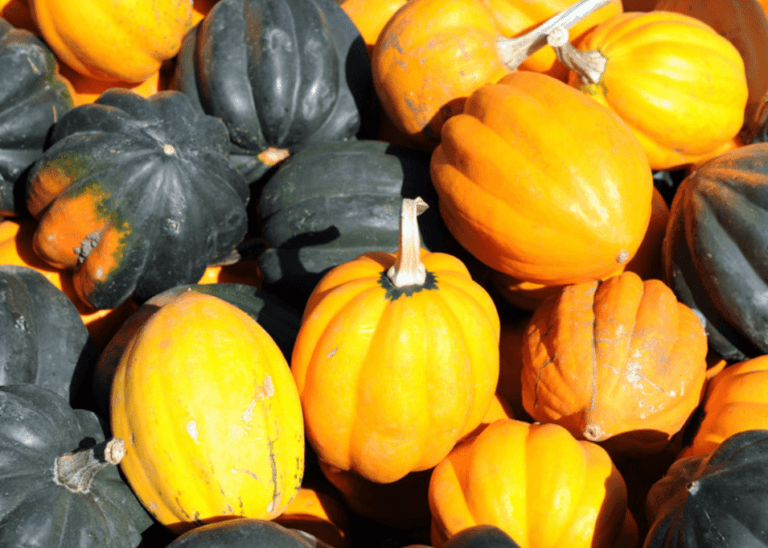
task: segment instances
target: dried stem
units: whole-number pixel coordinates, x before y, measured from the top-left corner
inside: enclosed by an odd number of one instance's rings
[[[125,454],[125,444],[123,440],[118,438],[113,438],[85,450],[79,450],[65,454],[57,458],[54,463],[54,481],[75,493],[88,493],[93,479],[100,470],[107,466],[119,464]]]
[[[568,31],[562,27],[556,27],[547,37],[547,42],[554,50],[557,56],[558,60],[571,70],[578,74],[584,84],[598,84],[605,70],[607,59],[598,50],[588,51],[582,51],[577,49],[570,43]]]
[[[593,12],[609,4],[613,0],[581,0],[560,13],[552,17],[533,30],[521,36],[514,38],[500,37],[497,42],[497,49],[503,64],[510,70],[515,70],[529,57],[547,44],[547,37],[554,28],[561,27],[568,29]]]
[[[417,217],[428,208],[428,205],[421,197],[414,199],[403,199],[400,221],[399,246],[395,263],[387,272],[388,277],[396,288],[416,285],[423,285],[426,279],[426,270],[420,258],[420,237]]]

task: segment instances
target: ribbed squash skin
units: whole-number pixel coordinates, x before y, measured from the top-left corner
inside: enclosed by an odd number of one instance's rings
[[[437,204],[437,196],[429,178],[429,154],[378,141],[361,140],[316,144],[304,149],[285,161],[277,172],[269,178],[260,193],[258,201],[258,214],[267,248],[258,258],[266,287],[286,300],[303,307],[313,288],[330,269],[371,250],[394,252],[398,246],[398,213],[402,199],[420,196],[429,204]],[[446,228],[437,207],[431,207],[418,217],[423,245],[426,249],[454,254],[464,259],[467,255]]]
[[[767,515],[768,477],[765,472],[768,461],[768,429],[742,432],[725,439],[712,453],[679,459],[673,463],[664,477],[652,486],[646,501],[646,512],[652,525],[644,544],[644,548],[700,548],[751,547],[760,548],[768,545],[768,530],[764,525]]]
[[[23,190],[26,171],[43,152],[46,138],[53,124],[75,105],[70,90],[58,74],[54,55],[45,43],[29,31],[15,28],[4,19],[0,19],[0,74],[11,75],[0,79],[0,215],[9,216],[25,212]]]
[[[432,542],[435,547],[448,546],[453,535],[469,527],[481,524],[498,526],[522,547],[551,548],[613,548],[617,546],[636,546],[637,536],[633,519],[627,508],[627,493],[624,481],[605,450],[593,442],[575,440],[563,427],[552,424],[533,424],[506,418],[491,424],[478,435],[461,442],[434,470],[429,487],[429,501],[433,519]]]
[[[700,401],[705,380],[707,345],[703,327],[697,316],[686,306],[678,302],[671,290],[660,280],[643,281],[634,273],[626,272],[603,281],[570,285],[543,301],[533,314],[523,339],[522,398],[526,410],[536,421],[557,423],[565,427],[578,439],[606,442],[610,452],[631,453],[658,453],[683,426]]]
[[[262,154],[269,149],[280,149],[292,153],[309,144],[350,139],[365,129],[369,109],[374,108],[369,62],[365,44],[358,30],[343,10],[331,0],[220,0],[208,13],[205,18],[186,35],[179,55],[172,87],[188,94],[198,109],[223,120],[230,132],[232,160],[251,182],[261,178],[275,162]]]
[[[290,364],[301,396],[308,438],[321,460],[343,471],[353,471],[371,482],[390,483],[401,479],[409,473],[429,469],[445,457],[456,442],[479,425],[491,403],[499,372],[498,343],[500,327],[497,309],[487,292],[472,280],[465,266],[455,256],[421,250],[421,260],[428,274],[425,284],[395,287],[386,274],[397,257],[383,252],[369,252],[326,273],[309,298]]]
[[[228,162],[228,134],[221,120],[197,112],[184,94],[168,90],[146,98],[122,88],[113,88],[103,93],[96,102],[74,108],[53,127],[50,146],[32,167],[27,184],[27,208],[39,222],[33,242],[35,252],[54,267],[74,269],[73,283],[78,296],[95,308],[113,308],[133,294],[141,301],[179,284],[198,282],[208,265],[231,253],[246,234],[249,190],[244,178]]]
[[[107,0],[79,0],[75,2],[59,2],[55,0],[29,0],[30,10],[42,36],[61,60],[80,73],[92,77],[111,81],[142,82],[159,69],[163,61],[174,57],[179,51],[183,36],[192,27],[193,1],[167,0],[122,0],[118,2]]]
[[[443,127],[441,143],[431,156],[431,177],[439,196],[440,212],[450,231],[465,248],[489,267],[523,281],[548,285],[575,283],[601,278],[620,271],[638,250],[650,220],[653,188],[651,170],[642,147],[626,125],[612,111],[557,79],[533,72],[516,71],[496,83],[483,86],[470,96],[462,113],[450,118]]]
[[[761,143],[744,146],[719,156],[697,167],[680,185],[673,201],[662,253],[665,280],[675,292],[679,300],[699,313],[704,321],[710,348],[728,361],[738,361],[768,353],[768,301],[763,297],[767,293],[768,265],[765,259],[768,240],[764,227],[768,221],[768,166],[765,161],[768,145]]]
[[[749,94],[745,112],[745,121],[741,134],[745,143],[764,142],[768,137],[768,96],[768,73],[762,68],[768,65],[768,49],[761,46],[768,41],[768,21],[761,0],[710,0],[706,3],[695,0],[658,0],[653,9],[657,10],[678,12],[696,18],[707,24],[733,44],[741,55],[744,62]]]
[[[58,483],[54,465],[57,458],[74,450],[89,448],[104,440],[104,432],[99,418],[89,411],[74,409],[59,395],[43,387],[31,384],[0,385],[0,407],[3,419],[0,423],[0,491],[2,498],[0,509],[0,545],[12,547],[59,548],[135,548],[142,540],[140,534],[153,523],[120,475],[116,466],[107,466],[95,475],[88,492],[77,493]]]
[[[241,516],[269,520],[281,514],[298,492],[304,471],[304,431],[299,397],[288,364],[273,340],[249,315],[219,298],[196,292],[185,292],[156,312],[133,337],[120,358],[112,385],[110,409],[112,432],[126,441],[126,455],[120,466],[142,504],[160,522],[177,533],[224,518]]]
[[[654,170],[670,169],[698,161],[700,157],[717,149],[735,137],[741,131],[748,94],[748,88],[743,59],[734,45],[706,24],[692,17],[674,12],[653,11],[621,13],[600,23],[579,42],[578,49],[585,51],[598,51],[607,59],[604,71],[598,83],[584,83],[575,72],[571,72],[568,82],[618,114],[640,141]]]
[[[710,379],[697,418],[691,426],[691,443],[680,452],[680,456],[704,455],[711,453],[727,438],[740,432],[756,429],[768,429],[768,356],[764,355],[725,367]]]

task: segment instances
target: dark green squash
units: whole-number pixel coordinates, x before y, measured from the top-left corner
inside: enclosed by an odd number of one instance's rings
[[[246,518],[237,518],[201,526],[191,530],[181,535],[167,546],[167,548],[255,548],[259,547],[280,548],[330,548],[329,546],[308,533],[284,527],[272,521]]]
[[[704,321],[710,348],[727,361],[736,361],[768,353],[768,221],[768,144],[761,143],[744,146],[721,155],[697,167],[681,184],[672,203],[662,254],[665,279],[681,302],[693,309]]]
[[[73,99],[67,86],[58,75],[54,54],[44,42],[27,30],[15,28],[4,19],[0,18],[0,76],[0,132],[0,215],[11,216],[24,212],[24,183],[27,170],[42,153],[47,135],[57,119],[74,106]]]
[[[256,181],[285,156],[313,143],[349,139],[372,130],[369,126],[376,117],[370,63],[364,41],[353,22],[334,0],[220,0],[201,22],[185,36],[171,86],[189,95],[195,105],[204,112],[222,118],[230,131],[232,161],[244,174],[249,182]]]
[[[190,291],[208,294],[220,298],[244,311],[261,325],[269,334],[283,353],[289,363],[300,325],[301,313],[267,291],[249,285],[228,283],[218,283],[201,285],[193,284],[178,286],[165,291],[151,298],[126,320],[101,353],[92,378],[92,389],[97,411],[107,416],[109,408],[109,397],[113,377],[119,361],[126,346],[134,335],[149,318],[170,300],[183,293]]]
[[[0,547],[64,548],[135,548],[141,540],[141,533],[153,523],[120,475],[117,466],[110,466],[120,458],[120,443],[105,443],[102,426],[97,416],[89,411],[72,409],[62,397],[47,389],[33,384],[19,384],[0,387],[0,510]]]
[[[139,302],[174,286],[199,281],[207,266],[228,257],[246,234],[249,189],[241,174],[228,163],[228,132],[220,119],[197,112],[185,94],[168,90],[146,98],[120,87],[105,91],[94,103],[78,106],[66,114],[52,129],[50,146],[32,167],[27,186],[27,207],[40,222],[32,242],[36,253],[55,267],[74,269],[73,281],[77,295],[96,308],[114,308],[133,294]]]
[[[8,265],[0,265],[0,385],[23,383],[37,384],[55,392],[73,405],[88,405],[88,380],[97,356],[86,328],[79,313],[68,297],[51,283],[44,275],[30,268]]]
[[[446,228],[437,208],[437,195],[429,176],[429,154],[379,141],[361,140],[312,145],[287,160],[265,184],[258,198],[258,215],[263,231],[262,237],[267,248],[258,259],[265,287],[295,306],[302,308],[311,291],[323,275],[332,268],[370,251],[396,252],[399,239],[399,217],[402,199],[421,197],[431,206],[419,218],[422,246],[431,251],[440,251],[459,256],[471,270],[477,263],[456,241]]]
[[[520,548],[518,544],[505,532],[497,526],[481,524],[469,527],[461,531],[450,537],[442,548]]]
[[[672,464],[665,476],[651,487],[647,497],[646,510],[652,526],[645,540],[644,548],[754,548],[768,546],[768,453],[768,430],[752,430],[736,434],[723,441],[713,453],[679,459]]]

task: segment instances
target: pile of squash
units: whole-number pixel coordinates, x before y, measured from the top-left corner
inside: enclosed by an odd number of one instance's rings
[[[237,548],[246,546],[359,548],[627,548],[768,546],[768,4],[745,0],[0,0],[0,548]]]

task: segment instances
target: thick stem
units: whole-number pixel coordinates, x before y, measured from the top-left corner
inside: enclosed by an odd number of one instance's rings
[[[92,482],[96,474],[106,466],[119,464],[125,454],[125,444],[123,440],[118,438],[113,438],[107,441],[102,442],[86,450],[80,450],[65,454],[57,458],[54,463],[54,481],[75,493],[88,493]]]
[[[577,49],[570,43],[567,29],[560,27],[555,27],[547,37],[547,42],[554,50],[557,56],[558,60],[571,70],[578,74],[584,84],[598,84],[603,75],[607,60],[599,51],[595,50],[585,52]]]
[[[554,28],[561,27],[568,29],[593,12],[609,4],[613,0],[582,0],[547,20],[538,27],[524,35],[514,38],[501,37],[497,41],[497,50],[502,63],[510,70],[515,70],[529,57],[547,44],[547,37]]]
[[[418,196],[416,199],[403,199],[400,220],[399,247],[395,263],[387,272],[387,276],[395,287],[399,288],[416,285],[423,285],[426,279],[426,270],[420,258],[420,237],[417,217],[428,208],[428,204]]]

